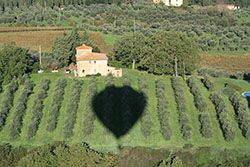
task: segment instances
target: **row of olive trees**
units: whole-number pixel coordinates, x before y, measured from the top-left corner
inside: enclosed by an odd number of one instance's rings
[[[14,80],[12,80],[7,89],[4,95],[3,103],[1,104],[3,104],[1,108],[0,119],[0,129],[1,131],[6,122],[6,120],[9,114],[10,110],[13,106],[14,94],[17,90],[18,89],[18,85],[16,81]]]
[[[168,110],[168,102],[166,96],[166,87],[165,83],[161,80],[157,80],[156,83],[156,89],[157,105],[158,119],[160,123],[160,131],[165,139],[168,140],[170,140],[172,133],[171,128],[169,123],[170,119],[170,114]]]
[[[111,118],[110,117],[112,114],[114,107],[115,96],[114,87],[114,79],[112,75],[108,75],[106,78],[105,82],[105,86],[106,90],[104,93],[104,98],[103,96],[105,103],[104,101],[103,108],[103,122],[105,122],[108,128],[112,126]],[[106,128],[104,131],[104,135],[105,134],[108,132]]]
[[[60,113],[59,112],[61,108],[64,97],[63,96],[65,92],[64,92],[66,85],[67,87],[67,83],[66,79],[62,78],[58,79],[54,92],[52,103],[50,110],[49,118],[47,128],[47,130],[51,132],[55,130],[57,125],[58,117]]]
[[[221,130],[222,130],[223,135],[225,139],[225,140],[230,141],[234,139],[235,137],[235,133],[233,128],[229,119],[228,111],[227,110],[226,105],[223,98],[220,94],[214,93],[213,92],[210,96],[210,99],[214,104],[217,115],[217,117],[219,121]]]
[[[75,80],[73,85],[70,97],[71,97],[69,102],[67,106],[67,117],[65,123],[65,125],[63,130],[65,138],[67,138],[67,139],[73,136],[73,131],[76,120],[78,107],[79,105],[80,98],[80,94],[83,82],[79,80]]]
[[[238,123],[244,137],[248,139],[250,139],[250,114],[248,110],[247,104],[245,104],[242,98],[238,93],[234,93],[230,98],[230,100],[234,108],[237,118]]]
[[[18,104],[15,110],[15,111],[12,123],[11,122],[9,136],[11,139],[15,139],[20,136],[22,126],[23,124],[23,119],[25,112],[27,108],[27,104],[29,96],[32,94],[34,85],[32,81],[30,79],[26,79],[28,80],[25,80],[24,87],[20,96],[18,100]]]
[[[190,77],[187,81],[187,83],[194,98],[194,102],[197,109],[201,112],[199,116],[199,119],[201,126],[200,130],[202,135],[207,138],[212,137],[212,129],[211,122],[207,113],[206,114],[207,106],[206,100],[205,98],[201,92],[197,84],[197,79],[194,77]]]
[[[131,113],[132,109],[130,103],[131,99],[130,92],[131,94],[130,86],[131,88],[131,83],[130,78],[127,77],[129,76],[124,76],[123,79],[123,87],[121,95],[122,95],[121,100],[121,106],[124,110],[124,112],[122,114],[122,119],[123,119],[122,121],[124,126],[123,127],[123,131],[128,131],[131,126],[131,122],[130,121],[132,116]]]
[[[50,80],[48,79],[43,79],[42,82],[41,86],[40,86],[38,94],[34,102],[34,104],[32,108],[33,109],[32,111],[33,115],[29,126],[28,129],[28,138],[31,138],[35,136],[38,129],[43,115],[43,111],[44,105],[43,103],[45,99],[48,95],[47,93],[49,89],[50,84]]]
[[[173,77],[171,78],[172,84],[172,86],[174,90],[175,100],[177,104],[177,108],[179,116],[179,121],[181,128],[181,132],[183,136],[184,140],[185,138],[186,140],[191,138],[192,132],[191,133],[192,127],[191,129],[190,122],[186,114],[186,100],[184,98],[184,90],[183,86],[181,82],[181,78]]]
[[[97,81],[95,77],[93,77],[90,82],[89,89],[86,98],[84,111],[83,128],[83,134],[84,136],[88,136],[92,134],[94,129],[94,122],[96,118],[96,117],[94,113],[92,104],[94,96],[97,94]]]
[[[215,84],[213,79],[211,79],[213,78],[208,75],[204,75],[206,76],[202,79],[202,81],[204,85],[209,91],[213,91],[215,87]]]
[[[138,83],[139,91],[140,91],[144,94],[140,97],[143,98],[144,98],[143,95],[145,96],[146,100],[145,109],[142,116],[140,120],[141,126],[141,131],[144,137],[146,138],[150,136],[152,132],[152,129],[153,123],[151,118],[150,107],[149,107],[150,105],[148,101],[149,100],[148,91],[148,84],[147,80],[143,77],[142,77],[138,79]],[[144,101],[142,100],[144,99],[141,99],[139,100],[140,104],[138,105],[145,105],[141,103]],[[139,107],[141,108],[144,106]]]

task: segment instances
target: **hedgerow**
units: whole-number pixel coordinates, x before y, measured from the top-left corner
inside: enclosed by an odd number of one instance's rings
[[[179,121],[181,128],[181,132],[183,136],[184,139],[190,139],[192,134],[191,130],[192,130],[191,126],[186,114],[186,102],[184,98],[184,92],[183,87],[181,83],[180,78],[174,77],[171,78],[172,84],[172,86],[174,90],[175,99],[177,104],[177,108],[179,116]]]
[[[114,86],[114,80],[112,75],[108,75],[106,78],[105,87],[106,87],[105,91],[106,90],[104,94],[104,98],[103,96],[105,102],[103,108],[104,113],[103,114],[103,120],[104,118],[103,123],[104,121],[107,125],[107,127],[111,127],[112,125],[110,116],[112,115],[112,111],[113,111],[115,97]],[[107,131],[107,129],[105,129],[104,132],[105,134]]]
[[[47,127],[47,130],[51,132],[56,129],[60,109],[61,109],[63,99],[64,91],[65,87],[67,86],[67,82],[66,79],[62,78],[60,78],[59,80],[58,78],[57,84],[55,88],[53,97],[52,104],[50,108],[50,114]]]
[[[216,93],[212,93],[210,96],[210,100],[214,103],[216,112],[217,113],[217,117],[219,121],[221,130],[222,130],[223,135],[225,139],[225,140],[230,141],[234,139],[235,138],[235,134],[234,130],[231,125],[231,123],[229,119],[228,110],[227,112],[226,106],[224,100],[221,95],[220,95]]]
[[[241,96],[236,92],[230,97],[230,100],[234,108],[236,114],[239,127],[241,129],[242,133],[245,138],[250,139],[250,113],[249,113],[247,105],[244,102]]]
[[[83,82],[79,80],[75,80],[72,89],[70,97],[71,95],[71,97],[69,102],[67,106],[67,117],[65,123],[64,130],[64,134],[65,138],[69,138],[73,136],[73,131],[76,120],[77,112],[79,104],[80,98],[80,94]]]
[[[123,79],[123,87],[121,95],[122,95],[121,100],[121,108],[123,108],[124,112],[122,113],[123,123],[124,126],[122,127],[124,128],[123,131],[128,131],[131,126],[132,128],[131,121],[131,117],[134,117],[131,114],[131,109],[132,111],[130,103],[132,97],[131,96],[131,83],[130,79],[126,76],[124,76]]]
[[[27,106],[28,99],[29,97],[32,93],[34,85],[32,81],[29,80],[31,79],[26,79],[28,80],[25,80],[23,91],[18,101],[18,105],[15,110],[15,112],[12,123],[10,126],[10,131],[9,136],[11,139],[15,139],[20,136],[22,126],[23,124],[23,119]]]
[[[142,95],[141,96],[139,101],[140,103],[140,105],[145,105],[141,103],[144,101],[143,98],[146,98],[146,102],[145,107],[143,114],[141,117],[140,121],[141,125],[141,131],[144,137],[146,138],[150,136],[152,132],[152,127],[153,123],[151,119],[151,116],[149,106],[150,104],[148,102],[148,85],[147,80],[143,77],[142,77],[138,79],[138,83],[139,91],[140,91],[144,94]],[[142,108],[145,106],[143,106],[139,107]]]
[[[196,77],[190,77],[187,81],[187,83],[190,89],[190,91],[194,97],[194,102],[197,109],[201,112],[205,112],[207,108],[207,104],[205,99],[200,90],[196,82],[197,82],[195,78]]]
[[[6,93],[5,91],[4,98],[2,104],[0,116],[0,131],[1,131],[6,122],[6,120],[9,114],[10,109],[13,107],[14,94],[17,90],[18,89],[18,85],[16,81],[14,80],[12,80],[8,87]]]
[[[90,82],[89,89],[86,97],[86,101],[84,111],[85,112],[84,117],[83,128],[83,132],[84,136],[87,136],[93,133],[94,127],[94,122],[96,118],[95,114],[94,113],[92,103],[93,99],[97,92],[97,82],[95,77],[93,77]]]
[[[201,126],[200,130],[202,135],[207,138],[212,137],[211,123],[208,115],[204,113],[205,111],[206,113],[207,105],[206,101],[197,84],[197,79],[194,77],[190,77],[187,81],[187,83],[194,98],[194,103],[197,109],[201,112],[203,112],[199,116],[199,121],[201,125]]]
[[[209,75],[205,75],[205,76],[202,80],[202,81],[204,85],[209,91],[213,91],[215,86],[215,84],[213,80]]]
[[[168,106],[168,102],[165,94],[166,86],[162,80],[157,80],[156,83],[156,89],[157,105],[158,119],[160,123],[160,131],[165,139],[168,140],[170,140],[172,133],[171,128],[169,122],[170,114],[169,116]]]
[[[49,90],[50,80],[46,79],[44,79],[39,89],[39,92],[34,102],[33,108],[32,112],[33,114],[30,125],[29,124],[28,131],[28,138],[31,138],[35,136],[37,131],[39,127],[39,125],[43,115],[43,110],[44,106],[43,104],[44,100],[47,96],[47,91]]]

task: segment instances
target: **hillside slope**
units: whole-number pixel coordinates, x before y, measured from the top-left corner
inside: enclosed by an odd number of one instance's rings
[[[209,98],[210,93],[199,79],[197,83],[200,89],[205,98],[207,105],[207,112],[212,124],[212,138],[204,138],[200,132],[199,113],[194,104],[193,96],[190,91],[185,81],[181,82],[184,92],[183,96],[186,101],[186,112],[191,128],[191,138],[187,140],[183,139],[181,134],[176,102],[175,103],[174,91],[171,85],[171,76],[161,76],[161,77],[135,71],[125,70],[125,74],[129,79],[134,90],[138,90],[138,79],[144,77],[148,85],[148,110],[152,121],[151,134],[146,138],[142,135],[141,128],[141,120],[139,119],[129,132],[124,136],[118,140],[110,133],[106,131],[104,126],[98,119],[94,119],[93,126],[93,133],[87,136],[83,133],[86,125],[86,117],[88,111],[90,87],[92,80],[91,78],[84,78],[81,86],[80,97],[76,114],[72,138],[66,139],[63,132],[69,116],[69,106],[73,98],[72,93],[74,88],[75,82],[73,78],[60,73],[56,74],[33,74],[31,78],[35,83],[34,91],[29,98],[23,119],[23,123],[20,136],[12,141],[9,136],[10,130],[10,126],[13,121],[19,99],[23,90],[23,86],[19,86],[19,88],[15,93],[13,106],[10,111],[5,125],[0,133],[0,141],[4,143],[8,142],[14,145],[31,146],[43,145],[55,141],[61,141],[65,140],[69,143],[74,143],[87,142],[94,148],[101,150],[114,151],[120,146],[145,146],[153,148],[170,148],[181,147],[188,143],[197,146],[211,146],[219,148],[243,148],[250,149],[250,142],[242,136],[241,131],[238,126],[235,113],[231,104],[227,97],[223,96],[228,110],[231,124],[236,133],[234,140],[230,141],[225,141],[217,118],[215,108]],[[167,108],[169,112],[169,122],[172,133],[171,140],[165,140],[160,132],[160,123],[157,114],[157,103],[155,83],[158,79],[162,80],[166,84],[165,94],[167,101]],[[44,107],[42,111],[41,121],[38,125],[38,129],[34,137],[29,139],[28,136],[29,127],[33,116],[33,107],[40,88],[44,78],[48,78],[51,82],[49,87],[48,94],[43,103]],[[66,78],[67,82],[61,108],[59,111],[58,122],[55,130],[52,132],[47,131],[48,120],[50,119],[50,111],[58,78]],[[216,78],[216,92],[221,92],[226,83],[233,83],[239,85],[245,91],[250,90],[250,84],[245,81],[222,78]],[[97,77],[97,91],[100,92],[105,89],[105,77]],[[122,77],[114,80],[115,86],[122,87]],[[5,98],[6,86],[4,92],[0,94],[0,109]]]

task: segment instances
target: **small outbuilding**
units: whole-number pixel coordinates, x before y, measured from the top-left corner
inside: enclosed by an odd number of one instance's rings
[[[76,55],[77,71],[77,75],[80,77],[84,77],[88,75],[95,75],[99,74],[103,76],[108,76],[106,75],[111,74],[115,77],[122,77],[122,69],[116,69],[113,67],[109,67],[108,64],[108,58],[105,53],[97,53],[93,52],[93,48],[89,46],[87,46],[83,44],[83,45],[76,48],[77,53]]]

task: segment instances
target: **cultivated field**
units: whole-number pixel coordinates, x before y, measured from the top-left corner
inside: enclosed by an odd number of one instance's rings
[[[151,131],[146,138],[143,132],[143,127],[148,125],[144,123],[139,119],[129,132],[118,140],[114,136],[113,134],[106,131],[103,125],[91,112],[91,99],[93,87],[97,86],[97,93],[105,89],[105,79],[102,77],[97,78],[97,85],[93,84],[93,80],[89,78],[82,79],[82,85],[74,80],[70,77],[65,77],[64,74],[33,74],[31,78],[35,83],[34,92],[28,97],[27,104],[27,109],[23,109],[23,117],[19,120],[21,123],[20,130],[20,136],[12,139],[10,137],[11,128],[17,113],[17,109],[23,94],[24,86],[19,86],[18,90],[14,93],[14,101],[7,116],[6,123],[0,133],[0,141],[3,143],[8,142],[14,145],[20,145],[29,147],[46,144],[55,141],[61,141],[65,140],[70,143],[75,143],[86,142],[96,149],[115,151],[119,145],[126,146],[145,146],[155,148],[168,148],[181,147],[187,144],[192,144],[195,146],[210,146],[220,148],[235,148],[250,149],[250,140],[243,137],[242,132],[238,125],[235,112],[227,96],[223,94],[223,98],[227,112],[227,121],[234,134],[233,138],[229,140],[223,136],[225,132],[218,120],[215,108],[209,97],[212,92],[207,90],[198,77],[195,83],[204,98],[207,108],[202,112],[207,116],[210,121],[211,128],[210,129],[212,136],[207,138],[201,131],[201,125],[199,119],[201,112],[195,107],[194,98],[186,82],[179,80],[179,84],[183,92],[182,96],[186,104],[185,114],[190,133],[189,132],[187,138],[183,137],[183,131],[180,126],[184,123],[179,121],[181,114],[177,107],[175,96],[177,90],[173,89],[171,82],[171,77],[167,76],[160,77],[135,71],[125,70],[125,73],[128,77],[132,88],[138,91],[140,87],[139,80],[143,78],[147,86],[146,96],[148,97],[147,116],[151,121],[150,125]],[[250,90],[250,84],[245,81],[222,78],[214,78],[215,84],[215,92],[219,93],[223,93],[225,83],[229,83],[237,85],[244,91]],[[58,111],[58,117],[51,117],[51,108],[54,104],[54,99],[56,92],[60,92],[56,88],[58,78],[66,78],[66,87],[59,87],[64,93],[63,98],[58,97],[57,101],[61,101],[62,106]],[[7,85],[0,95],[0,109],[3,110],[3,102],[6,98]],[[162,125],[159,121],[161,117],[165,117],[169,126],[166,130],[161,129]],[[164,115],[160,116],[162,107],[157,110],[157,106],[162,105],[166,105],[164,109],[168,112],[168,116]],[[116,87],[122,87],[123,78],[113,80]],[[55,128],[48,130],[48,124],[53,120],[57,122]],[[40,100],[43,105],[41,112],[35,109]],[[156,90],[156,82],[159,78],[162,82],[164,88],[158,85]],[[157,92],[162,92],[161,96],[165,96],[165,101],[158,101],[160,96]],[[171,130],[170,138],[167,140],[166,133]],[[93,131],[86,131],[86,128],[91,125]],[[48,83],[42,80],[46,77],[52,82]],[[47,91],[45,84],[49,84],[49,88]],[[46,92],[47,96],[40,95]],[[68,127],[70,131],[65,131]]]
[[[40,46],[42,47],[42,51],[45,52],[51,52],[53,44],[56,38],[64,33],[68,33],[70,31],[64,30],[66,31],[59,30],[55,31],[51,30],[35,31],[27,31],[15,32],[16,30],[12,28],[8,31],[15,31],[11,32],[1,32],[2,31],[6,29],[1,30],[1,28],[0,28],[0,44],[7,43],[15,42],[17,46],[23,47],[32,50],[38,51]],[[96,32],[89,32],[90,38],[93,41],[98,45],[101,50],[101,52],[107,53],[111,51],[112,50],[112,46],[118,37],[114,35],[110,34],[104,34]],[[22,28],[19,29],[22,30]]]

